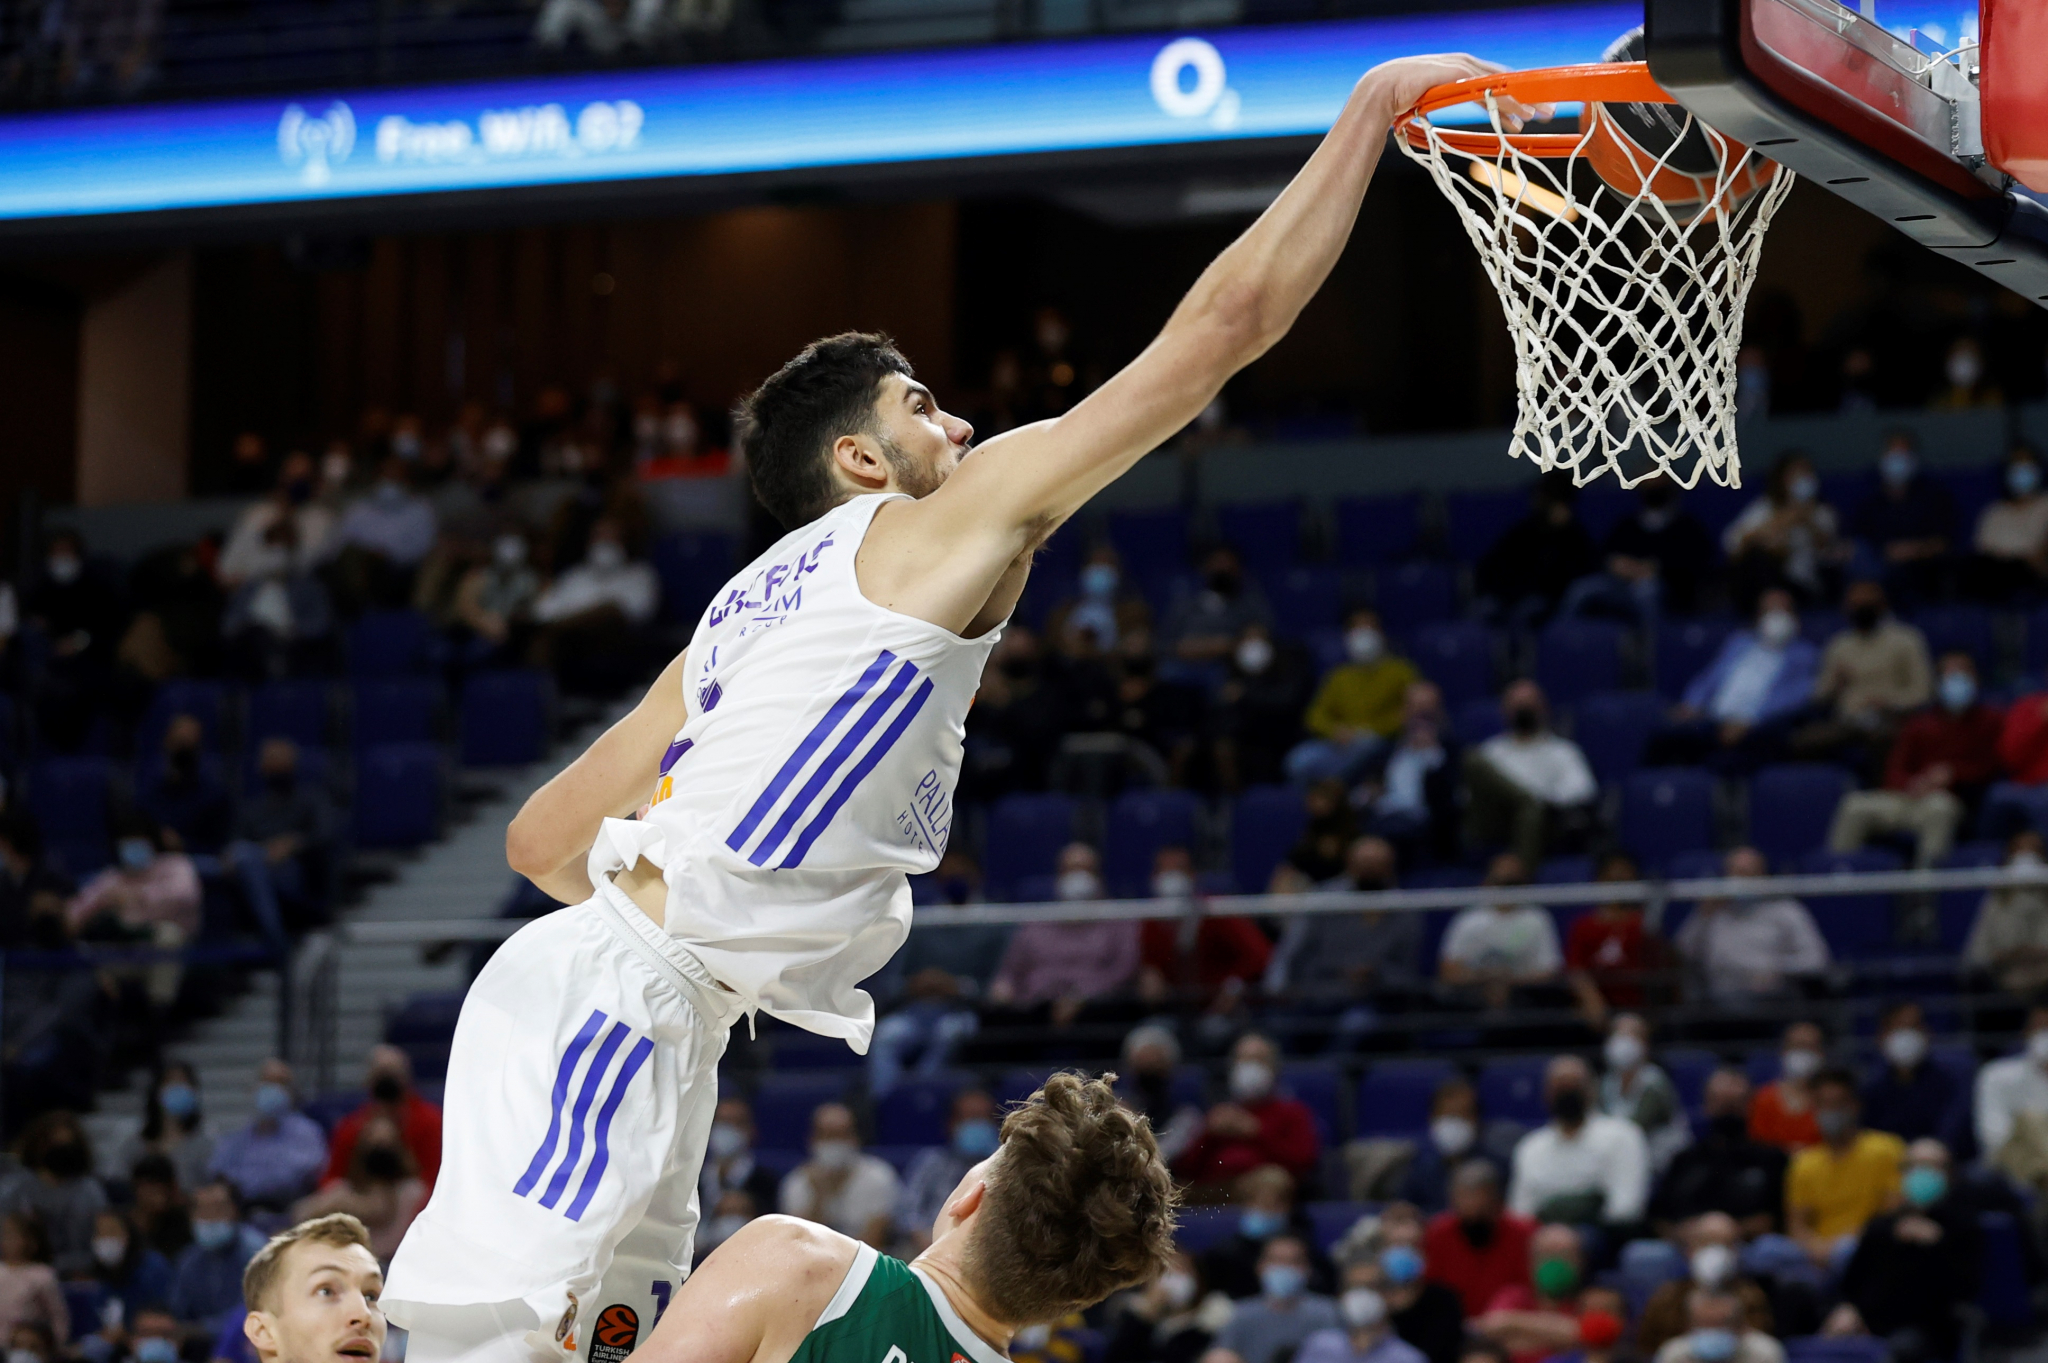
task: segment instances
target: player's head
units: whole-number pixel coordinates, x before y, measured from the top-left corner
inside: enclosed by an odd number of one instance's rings
[[[1108,1080],[1061,1073],[1007,1115],[998,1152],[970,1170],[948,1200],[933,1229],[934,1246],[951,1236],[962,1236],[961,1273],[979,1305],[999,1320],[1016,1325],[1053,1321],[1157,1275],[1171,1260],[1176,1194],[1147,1120],[1121,1105]]]
[[[388,1327],[378,1300],[384,1282],[365,1226],[354,1216],[338,1213],[306,1221],[273,1236],[244,1269],[245,1334],[262,1363],[372,1363],[381,1356]]]
[[[760,502],[788,528],[806,524],[852,496],[875,492],[904,492],[920,498],[943,484],[965,452],[974,432],[968,423],[941,410],[930,391],[915,379],[911,366],[886,335],[845,333],[813,342],[742,401],[737,415],[751,483]]]

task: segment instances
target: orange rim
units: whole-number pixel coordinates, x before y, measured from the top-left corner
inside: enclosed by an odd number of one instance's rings
[[[1582,64],[1481,76],[1434,87],[1396,123],[1402,134],[1417,149],[1429,144],[1429,114],[1469,102],[1483,105],[1489,93],[1508,96],[1526,104],[1587,103],[1676,103],[1651,76],[1646,62]],[[1584,133],[1499,133],[1435,129],[1436,136],[1450,149],[1477,156],[1498,155],[1504,146],[1538,158],[1571,157],[1586,141]]]

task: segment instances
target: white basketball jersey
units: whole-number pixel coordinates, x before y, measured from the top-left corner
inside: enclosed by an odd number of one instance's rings
[[[607,820],[590,859],[592,878],[645,857],[663,868],[667,885],[666,929],[752,1006],[865,1051],[874,1020],[872,999],[855,986],[884,965],[907,935],[911,902],[905,875],[934,869],[949,839],[967,713],[1000,626],[973,640],[877,605],[861,594],[854,560],[876,510],[902,493],[857,497],[783,539],[730,582],[703,615],[688,648],[685,685],[690,717],[665,754],[652,808],[641,821]]]

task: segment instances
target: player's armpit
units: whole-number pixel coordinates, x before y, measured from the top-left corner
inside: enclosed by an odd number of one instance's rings
[[[788,1363],[840,1286],[859,1248],[854,1240],[821,1226],[790,1217],[773,1215],[755,1219],[715,1250],[684,1283],[648,1340],[633,1354],[627,1363]]]

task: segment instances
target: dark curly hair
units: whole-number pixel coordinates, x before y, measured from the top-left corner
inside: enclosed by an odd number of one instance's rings
[[[875,407],[880,383],[891,373],[912,377],[913,369],[888,336],[878,333],[847,332],[812,342],[740,403],[734,420],[756,498],[787,528],[794,529],[821,516],[840,501],[831,473],[827,452],[842,435],[877,432]]]
[[[1050,1322],[1100,1301],[1115,1291],[1150,1280],[1169,1263],[1178,1196],[1146,1118],[1125,1108],[1112,1090],[1113,1074],[1096,1080],[1061,1072],[1008,1114],[1002,1126],[1002,1144],[986,1170],[987,1189],[963,1268],[980,1303],[1001,1320],[1021,1324]]]

